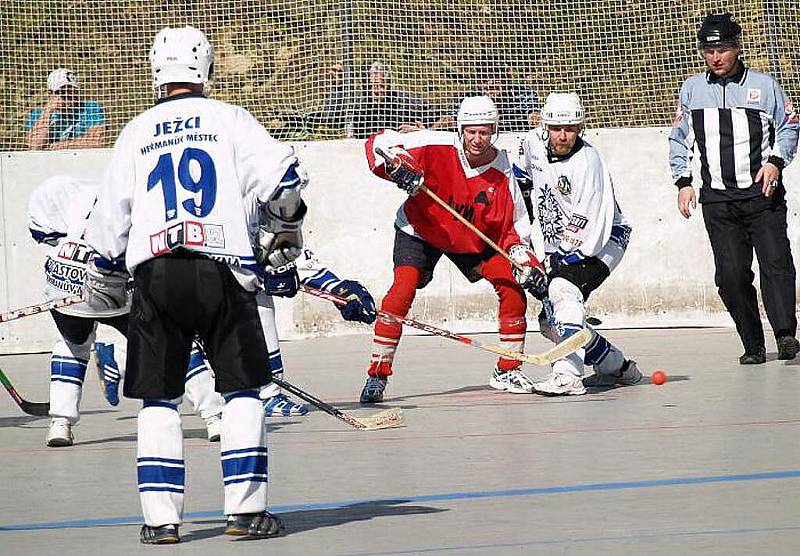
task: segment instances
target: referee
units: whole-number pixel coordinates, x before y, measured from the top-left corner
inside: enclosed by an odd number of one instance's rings
[[[795,270],[786,229],[787,210],[782,171],[795,155],[800,127],[791,102],[773,77],[745,66],[741,59],[741,28],[732,13],[706,15],[698,33],[698,47],[708,67],[707,71],[687,79],[681,87],[677,114],[670,136],[670,165],[678,191],[678,210],[687,219],[696,205],[690,162],[693,156],[699,156],[699,198],[715,261],[715,281],[721,298],[734,321],[745,350],[739,364],[760,364],[766,361],[765,341],[751,269],[754,249],[759,262],[762,298],[769,321],[775,334],[779,359],[793,359],[800,348],[797,338]]]

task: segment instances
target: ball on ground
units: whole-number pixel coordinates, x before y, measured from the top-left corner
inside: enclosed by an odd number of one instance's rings
[[[660,385],[664,384],[667,380],[667,375],[663,370],[657,369],[652,373],[651,378],[652,383],[656,385]]]

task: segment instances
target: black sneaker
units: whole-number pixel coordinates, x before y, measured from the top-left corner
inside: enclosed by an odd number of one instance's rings
[[[789,336],[784,336],[776,339],[778,351],[778,360],[790,360],[795,358],[800,349],[800,343],[795,337]]]
[[[739,359],[739,363],[742,365],[749,365],[762,364],[766,362],[766,353],[765,348],[760,348],[754,352],[745,352]]]
[[[238,536],[245,536],[253,538],[265,538],[283,536],[286,530],[278,517],[266,511],[260,513],[238,514],[229,515],[224,533],[227,535]]]
[[[180,539],[178,531],[178,525],[171,524],[160,526],[155,526],[143,525],[140,532],[140,541],[144,544],[172,544],[179,543]]]

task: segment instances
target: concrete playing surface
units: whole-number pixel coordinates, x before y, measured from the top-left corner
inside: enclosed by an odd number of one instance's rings
[[[372,432],[358,431],[317,410],[302,418],[269,419],[271,509],[281,516],[290,534],[284,538],[243,543],[223,536],[222,497],[219,445],[206,442],[203,422],[183,404],[187,472],[186,521],[181,530],[183,542],[170,548],[139,545],[140,510],[135,478],[135,401],[125,400],[115,410],[105,404],[90,364],[75,447],[54,449],[43,446],[48,419],[25,416],[4,392],[0,398],[0,462],[0,554],[121,555],[142,553],[350,555],[399,554],[568,554],[572,555],[799,554],[800,545],[800,361],[776,361],[774,343],[768,343],[768,363],[758,366],[738,366],[741,345],[731,328],[659,330],[608,330],[605,334],[638,361],[647,379],[635,387],[595,390],[583,397],[557,398],[497,393],[486,386],[494,357],[479,350],[434,337],[406,337],[402,342],[384,407],[400,406],[406,411],[406,428]],[[363,382],[371,337],[365,335],[304,340],[281,344],[288,380],[347,411],[366,416],[379,410],[356,403]],[[25,398],[36,402],[47,400],[48,355],[0,356],[0,366]],[[654,368],[664,368],[670,379],[663,387],[650,384],[649,376]],[[539,352],[549,346],[537,334],[529,334],[528,352]],[[528,375],[544,376],[546,368],[528,368]]]

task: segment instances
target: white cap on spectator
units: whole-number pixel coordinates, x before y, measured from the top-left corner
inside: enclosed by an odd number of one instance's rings
[[[50,92],[55,92],[66,86],[70,86],[75,88],[79,88],[77,79],[74,71],[64,68],[54,69],[48,76],[47,81],[47,87]]]

